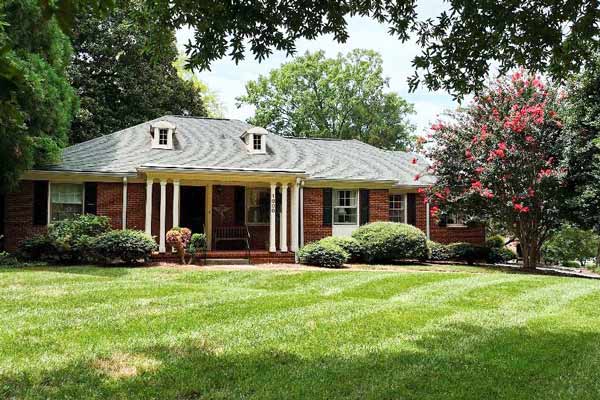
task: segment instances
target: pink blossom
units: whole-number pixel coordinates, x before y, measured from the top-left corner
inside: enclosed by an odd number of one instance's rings
[[[482,188],[482,183],[479,181],[473,181],[471,185],[471,188],[477,190],[481,190]]]
[[[415,158],[414,157],[411,161],[412,164],[416,164],[417,163],[417,159]]]
[[[414,181],[418,181],[420,178],[421,177],[420,174],[416,174],[414,177]]]

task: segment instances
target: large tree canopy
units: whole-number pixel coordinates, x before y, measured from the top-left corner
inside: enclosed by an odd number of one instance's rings
[[[570,131],[568,153],[569,177],[567,192],[572,195],[568,202],[569,207],[565,216],[572,221],[588,229],[593,229],[600,234],[600,57],[595,56],[585,72],[575,77],[569,82],[567,104],[565,115],[566,128]]]
[[[558,116],[561,96],[555,88],[544,84],[539,78],[516,72],[511,79],[500,80],[488,88],[468,107],[455,113],[453,122],[447,123],[438,123],[433,126],[432,147],[428,155],[433,160],[432,171],[437,177],[436,184],[428,190],[428,196],[432,213],[436,215],[441,212],[460,212],[499,222],[520,241],[523,252],[525,268],[535,268],[538,263],[541,245],[560,224],[559,216],[567,194],[564,188],[567,172],[565,165],[566,136]]]
[[[344,56],[340,54],[335,58],[326,58],[322,51],[302,56],[273,70],[266,76],[262,76],[246,85],[246,95],[239,97],[238,101],[256,106],[255,116],[249,121],[253,124],[266,127],[281,135],[308,137],[328,137],[346,139],[359,139],[365,142],[382,148],[393,149],[403,149],[410,145],[409,132],[413,129],[406,117],[413,112],[413,107],[395,93],[383,91],[388,87],[388,79],[383,77],[381,57],[375,52],[366,50],[355,50]]]
[[[232,1],[208,0],[191,2],[186,0],[152,0],[153,14],[166,25],[177,28],[189,25],[195,32],[194,38],[187,46],[190,65],[203,69],[210,67],[211,62],[229,56],[237,61],[243,59],[248,48],[257,59],[265,59],[274,49],[294,53],[296,40],[303,38],[311,39],[324,34],[330,34],[341,43],[348,38],[346,18],[353,15],[367,16],[389,26],[390,33],[401,41],[414,37],[422,48],[422,53],[414,59],[415,73],[409,80],[412,88],[421,83],[431,89],[443,89],[458,95],[477,91],[483,87],[490,65],[498,65],[501,71],[505,72],[517,66],[524,66],[531,70],[545,70],[555,77],[563,77],[585,65],[599,45],[600,9],[595,1],[569,0],[493,1],[485,0],[446,0],[437,18],[426,19],[418,18],[417,0],[374,0],[370,1],[350,0],[330,0],[311,2],[298,0]]]
[[[80,96],[81,108],[73,123],[71,141],[77,143],[167,114],[205,116],[206,112],[201,91],[193,82],[182,79],[173,63],[177,59],[174,31],[168,35],[169,45],[161,49],[148,41],[153,37],[142,22],[148,10],[139,2],[123,2],[105,17],[97,17],[92,10],[79,13],[73,31],[73,44],[75,55],[69,69],[71,82]]]
[[[77,107],[77,99],[67,79],[66,68],[71,58],[71,47],[68,39],[61,30],[54,18],[46,19],[36,0],[7,0],[0,8],[0,40],[0,112],[0,189],[7,189],[15,184],[21,172],[34,166],[56,161],[59,156],[59,149],[67,143],[70,124]]]

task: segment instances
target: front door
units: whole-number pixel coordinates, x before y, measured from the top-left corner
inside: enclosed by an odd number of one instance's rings
[[[194,233],[204,233],[205,217],[205,187],[199,186],[182,186],[180,189],[180,226],[189,228]]]

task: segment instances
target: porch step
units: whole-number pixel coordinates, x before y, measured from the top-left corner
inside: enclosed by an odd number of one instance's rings
[[[248,265],[250,264],[250,260],[246,258],[207,258],[206,261],[206,265]]]

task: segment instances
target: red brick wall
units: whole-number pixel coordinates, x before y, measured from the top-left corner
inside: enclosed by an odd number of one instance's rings
[[[10,252],[15,251],[19,243],[23,240],[36,234],[45,233],[47,226],[33,226],[33,181],[21,181],[16,189],[12,192],[6,195],[5,204],[5,249]]]
[[[122,210],[123,186],[122,182],[108,183],[99,182],[101,183],[97,183],[97,215],[109,217],[111,226],[114,229],[122,229]]]
[[[466,242],[474,244],[485,244],[485,227],[440,227],[434,218],[430,218],[430,239],[434,241],[446,244],[458,242]],[[426,228],[426,205],[424,202],[424,195],[420,194],[417,194],[417,227],[425,232]]]
[[[323,227],[323,189],[317,188],[304,188],[303,191],[303,211],[304,239],[304,244],[319,240],[332,234],[332,227]]]
[[[369,222],[382,221],[389,221],[389,191],[386,189],[371,189],[369,192]]]
[[[146,186],[144,183],[128,183],[127,188],[127,208],[126,223],[128,229],[145,230],[145,220]]]

